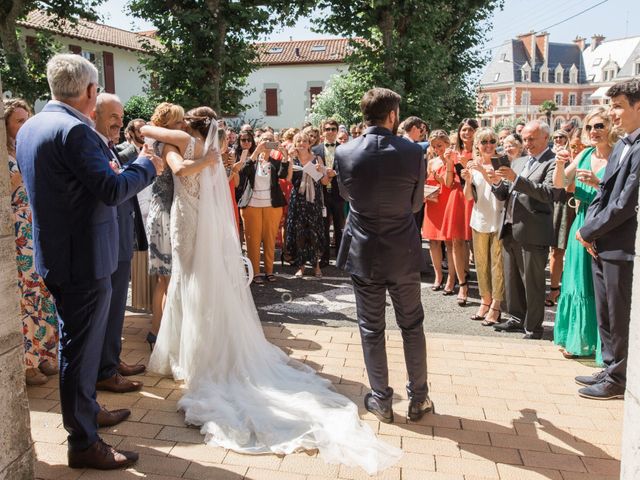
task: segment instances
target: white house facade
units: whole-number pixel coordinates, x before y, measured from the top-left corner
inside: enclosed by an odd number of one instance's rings
[[[244,112],[244,118],[278,129],[290,127],[299,127],[307,118],[315,96],[322,91],[331,77],[348,69],[344,61],[349,48],[347,39],[327,39],[323,40],[313,40],[258,43],[260,68],[248,76],[249,93],[242,103],[250,107]]]

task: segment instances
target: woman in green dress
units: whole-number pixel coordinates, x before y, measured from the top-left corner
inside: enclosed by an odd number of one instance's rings
[[[562,292],[559,299],[556,313],[554,331],[554,342],[562,347],[561,351],[566,358],[585,357],[595,355],[597,364],[602,364],[591,264],[592,258],[585,248],[576,240],[576,232],[583,226],[587,210],[596,195],[614,144],[618,138],[613,129],[610,118],[604,108],[599,107],[588,114],[584,121],[583,136],[585,145],[590,145],[567,164],[570,159],[567,149],[557,153],[554,186],[564,189],[575,182],[575,199],[577,214],[570,231],[562,280]]]

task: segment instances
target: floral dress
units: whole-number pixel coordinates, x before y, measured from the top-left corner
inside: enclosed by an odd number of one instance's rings
[[[12,188],[11,201],[12,210],[14,217],[18,286],[20,297],[20,315],[22,320],[25,355],[25,363],[28,368],[37,368],[44,360],[49,360],[54,366],[57,362],[58,330],[57,314],[54,300],[44,283],[43,279],[35,271],[33,252],[32,223],[32,215],[25,188],[15,158],[9,155],[9,169]]]
[[[308,176],[301,171],[294,171],[291,183],[293,187],[291,191],[286,222],[286,239],[285,243],[287,251],[285,257],[294,265],[301,267],[308,263],[315,267],[324,250],[325,244],[324,226],[322,214],[323,202],[321,183],[308,178],[313,183],[314,193],[314,199],[313,204],[307,200],[308,196],[306,192],[300,192],[301,186]],[[293,160],[295,166],[302,166],[297,158]]]
[[[170,221],[170,213],[173,200],[174,188],[172,173],[170,168],[165,168],[162,174],[155,179],[151,189],[151,197],[146,226],[146,230],[149,246],[149,275],[157,275],[170,276],[172,259],[171,254]],[[154,151],[158,156],[162,156],[162,145],[157,142],[154,145]]]

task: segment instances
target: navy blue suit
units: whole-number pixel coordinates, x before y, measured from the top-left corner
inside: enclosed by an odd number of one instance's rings
[[[126,305],[128,289],[131,273],[131,262],[134,250],[146,251],[148,247],[144,226],[137,197],[133,196],[117,206],[117,215],[119,236],[118,261],[118,267],[111,277],[112,294],[100,366],[98,374],[98,381],[107,379],[116,374],[120,361],[120,355],[122,348],[122,334]],[[113,149],[113,155],[126,170],[125,158]]]
[[[622,140],[617,143],[610,157],[598,193],[589,207],[584,224],[579,231],[583,239],[590,243],[594,242],[598,257],[592,261],[592,267],[597,316],[602,346],[602,357],[606,369],[608,381],[621,387],[626,387],[626,376],[631,305],[636,233],[638,227],[637,214],[638,210],[640,163],[640,134],[629,147],[627,155],[620,161],[625,145]]]
[[[404,353],[409,379],[407,386],[409,398],[419,402],[425,400],[427,393],[426,346],[423,324],[424,317],[420,291],[420,273],[422,261],[421,241],[413,215],[423,206],[425,166],[421,147],[381,127],[368,127],[362,136],[337,148],[334,165],[342,193],[351,205],[337,259],[337,266],[351,273],[355,294],[358,320],[367,371],[373,394],[380,402],[390,403],[393,391],[389,384],[387,359],[385,349],[385,306],[387,289],[392,300],[397,322],[402,332]]]
[[[109,150],[85,119],[60,102],[49,102],[40,113],[28,120],[20,130],[17,139],[17,160],[30,201],[32,212],[35,267],[55,299],[59,317],[60,339],[60,392],[63,423],[68,433],[69,450],[84,450],[98,440],[96,416],[98,409],[95,390],[111,295],[111,276],[118,264],[118,228],[116,206],[133,196],[149,184],[155,176],[155,168],[148,158],[140,158],[118,176],[109,165]]]

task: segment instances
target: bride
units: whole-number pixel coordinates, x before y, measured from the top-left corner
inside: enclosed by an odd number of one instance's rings
[[[185,413],[186,423],[200,426],[206,443],[244,453],[265,453],[288,454],[296,451],[318,449],[320,458],[328,462],[362,467],[369,475],[388,467],[399,459],[401,451],[377,439],[370,427],[360,420],[356,404],[333,390],[330,382],[317,375],[313,369],[289,357],[265,338],[249,288],[225,172],[219,160],[216,114],[206,106],[187,112],[185,118],[188,133],[147,126],[143,134],[163,143],[181,155],[193,174],[186,176],[179,175],[183,166],[176,156],[167,160],[174,174],[175,190],[171,212],[172,272],[165,309],[157,341],[150,360],[149,369],[185,381],[187,389],[177,406]],[[210,156],[216,157],[213,162],[193,159]]]

